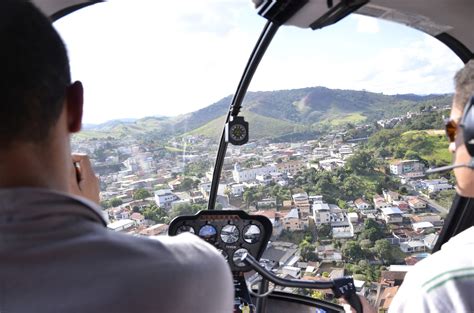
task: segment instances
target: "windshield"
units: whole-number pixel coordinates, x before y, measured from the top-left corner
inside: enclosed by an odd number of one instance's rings
[[[317,32],[284,26],[276,36],[261,64],[246,96],[241,114],[250,123],[250,142],[243,146],[229,146],[219,186],[216,209],[240,209],[269,218],[273,225],[273,237],[262,259],[271,264],[279,275],[308,279],[327,279],[352,274],[371,301],[383,305],[384,293],[377,289],[381,283],[394,288],[403,278],[406,268],[393,265],[411,266],[428,255],[433,247],[454,197],[454,177],[451,173],[423,175],[428,168],[451,164],[451,158],[443,129],[443,116],[448,116],[453,89],[452,76],[463,64],[452,52],[434,39],[404,26],[361,16],[353,15],[339,23]],[[89,153],[100,178],[104,211],[110,220],[109,228],[141,236],[166,236],[167,226],[172,218],[206,209],[215,158],[231,98],[264,20],[255,13],[249,4],[241,1],[211,1],[159,5],[153,1],[120,1],[116,0],[84,9],[60,20],[55,25],[68,45],[74,79],[84,81],[86,96],[83,131],[73,138],[73,151]],[[328,300],[332,296],[326,292],[286,289],[288,291]]]

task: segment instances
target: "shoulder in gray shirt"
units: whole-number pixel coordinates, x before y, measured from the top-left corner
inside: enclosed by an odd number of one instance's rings
[[[233,296],[232,278],[228,265],[214,248],[195,236],[188,234],[154,240],[126,235],[107,230],[98,207],[84,199],[40,189],[23,188],[19,189],[0,189],[0,313],[38,312],[162,312],[166,313],[181,312],[223,313],[232,312]]]

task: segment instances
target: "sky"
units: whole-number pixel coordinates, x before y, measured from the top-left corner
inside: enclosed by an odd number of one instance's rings
[[[234,93],[249,56],[266,20],[259,16],[249,0],[192,0],[170,1],[142,0],[111,0],[82,9],[55,22],[55,26],[66,43],[70,59],[73,79],[82,81],[85,89],[84,123],[98,123],[121,118],[136,118],[159,115],[172,116],[194,111],[212,104]],[[402,25],[357,15],[352,15],[338,23],[318,31],[290,26],[281,27],[267,51],[249,88],[250,91],[263,91],[321,86],[339,89],[365,90],[387,94],[413,93],[418,94],[449,93],[453,91],[452,76],[463,64],[457,56],[436,39]]]

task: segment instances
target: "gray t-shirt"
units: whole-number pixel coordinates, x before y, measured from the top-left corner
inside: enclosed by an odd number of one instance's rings
[[[167,313],[180,312],[224,313],[233,311],[233,289],[231,273],[225,261],[215,249],[194,235],[186,234],[154,240],[136,237],[107,230],[98,207],[84,199],[46,190],[30,188],[15,189],[0,189],[0,312],[11,313],[36,312],[141,312],[163,312]]]

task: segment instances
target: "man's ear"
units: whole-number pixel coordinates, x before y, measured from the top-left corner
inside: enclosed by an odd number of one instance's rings
[[[80,131],[82,126],[83,104],[84,100],[83,93],[83,86],[81,82],[77,81],[67,87],[66,91],[66,95],[67,117],[68,129],[70,133],[75,133]]]

